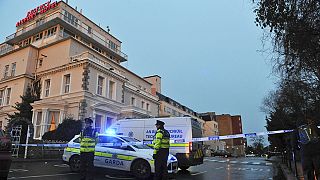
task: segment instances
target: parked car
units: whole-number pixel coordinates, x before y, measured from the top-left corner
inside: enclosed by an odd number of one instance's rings
[[[225,150],[212,150],[211,155],[212,156],[221,156],[226,157],[230,157],[233,155],[231,153]]]
[[[5,134],[5,133],[1,128],[0,130],[0,167],[0,179],[7,179],[7,178],[11,164],[12,158],[11,150],[12,148],[12,144],[9,136]]]

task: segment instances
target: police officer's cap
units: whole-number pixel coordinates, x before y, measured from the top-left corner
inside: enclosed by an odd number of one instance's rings
[[[92,124],[93,122],[94,121],[90,118],[86,118],[84,119],[85,123],[89,123]]]
[[[155,125],[162,125],[162,127],[165,123],[163,121],[157,120]]]

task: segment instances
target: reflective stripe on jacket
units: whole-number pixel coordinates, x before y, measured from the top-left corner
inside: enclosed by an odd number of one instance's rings
[[[98,133],[92,128],[90,126],[89,128],[85,128],[81,133],[80,138],[80,152],[94,152],[95,150],[95,146],[97,142]]]
[[[161,148],[168,149],[170,146],[170,135],[168,131],[164,129],[158,129],[155,135],[155,137],[153,141],[153,144],[154,150],[153,154],[157,154],[157,153]]]

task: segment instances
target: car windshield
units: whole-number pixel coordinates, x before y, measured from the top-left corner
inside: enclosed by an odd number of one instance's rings
[[[142,144],[131,145],[134,147],[138,149],[150,149],[152,148],[148,146],[141,143]],[[134,138],[128,137],[121,137],[124,141],[129,142],[142,142]]]

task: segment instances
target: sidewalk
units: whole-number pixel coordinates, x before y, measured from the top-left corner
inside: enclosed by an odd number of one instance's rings
[[[274,156],[267,160],[275,164],[275,167],[278,167],[281,172],[277,172],[276,175],[280,173],[282,173],[285,179],[288,180],[302,180],[304,179],[302,173],[303,175],[301,163],[299,162],[297,162],[297,166],[298,176],[297,178],[295,175],[294,169],[291,170],[288,166],[287,164],[281,162],[281,157],[276,157]],[[294,168],[294,162],[291,162],[291,167]]]

